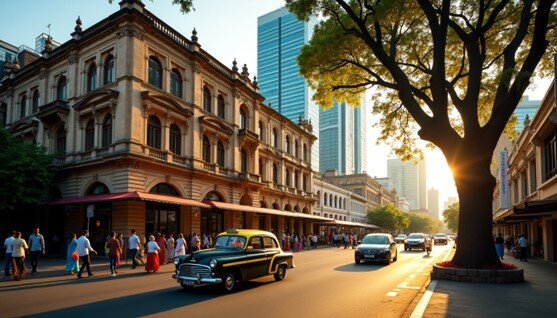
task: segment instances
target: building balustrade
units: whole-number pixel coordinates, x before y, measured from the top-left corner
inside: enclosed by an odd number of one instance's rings
[[[175,154],[172,154],[171,157],[172,162],[182,165],[187,166],[185,167],[191,168],[192,166],[192,159],[184,156],[180,156]]]
[[[216,165],[214,163],[204,162],[203,165],[203,169],[214,173],[216,172]]]
[[[167,154],[165,151],[149,147],[145,147],[146,151],[149,156],[166,161],[167,159]]]
[[[101,147],[103,148],[98,148],[96,151],[96,156],[97,158],[106,156],[107,155],[109,151],[109,147]]]
[[[83,160],[88,160],[92,158],[92,152],[94,151],[90,150],[89,151],[85,151],[80,154],[80,159]]]

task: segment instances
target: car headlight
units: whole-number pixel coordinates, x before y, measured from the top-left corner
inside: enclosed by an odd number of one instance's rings
[[[179,258],[175,258],[174,260],[174,264],[177,265],[180,263],[180,259]]]
[[[215,268],[217,265],[217,260],[213,259],[212,259],[209,264],[209,265],[211,268]]]

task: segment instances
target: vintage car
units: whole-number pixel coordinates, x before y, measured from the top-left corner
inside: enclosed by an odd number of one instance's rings
[[[175,258],[176,271],[174,276],[179,284],[185,289],[202,286],[221,284],[224,289],[229,292],[235,291],[242,282],[268,275],[274,275],[275,280],[280,281],[284,279],[287,270],[294,268],[292,253],[283,252],[275,235],[269,232],[260,230],[243,230],[231,229],[218,235],[214,241],[214,248],[203,250]]]

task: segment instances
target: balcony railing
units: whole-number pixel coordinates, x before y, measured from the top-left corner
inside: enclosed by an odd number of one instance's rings
[[[260,177],[259,175],[248,172],[242,172],[239,174],[239,178],[243,180],[247,180],[253,182],[260,182]]]
[[[92,150],[87,150],[89,151],[85,151],[80,154],[80,159],[83,160],[87,160],[92,158]]]
[[[192,161],[190,158],[173,154],[172,157],[172,162],[182,165],[183,165],[189,168],[192,167]]]
[[[60,100],[56,100],[52,102],[51,102],[39,107],[40,112],[41,112],[52,109],[59,108],[57,109],[69,110],[69,107],[67,101]]]
[[[98,148],[96,151],[96,156],[97,158],[106,156],[108,154],[109,148],[110,147],[101,147],[103,148]]]
[[[146,148],[147,152],[148,155],[155,158],[163,160],[166,160],[166,153],[165,151],[148,147],[150,148]]]
[[[214,163],[204,162],[203,165],[203,169],[214,173],[216,172],[216,165]]]

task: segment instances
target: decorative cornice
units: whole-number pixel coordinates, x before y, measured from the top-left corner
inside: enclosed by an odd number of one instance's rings
[[[79,55],[78,51],[74,50],[71,50],[68,56],[68,63],[71,65],[77,63],[79,59]]]
[[[126,25],[119,29],[116,33],[118,37],[118,38],[127,37],[135,37],[143,41],[144,37],[143,33],[136,27],[133,25]]]

